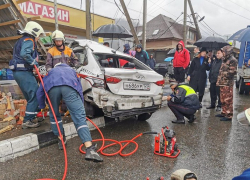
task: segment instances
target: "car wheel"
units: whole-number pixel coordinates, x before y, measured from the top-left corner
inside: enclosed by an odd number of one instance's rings
[[[241,78],[239,84],[239,94],[243,94],[245,90],[244,80],[245,79]]]
[[[151,116],[153,114],[149,113],[143,113],[145,114],[138,115],[138,121],[144,121],[148,120]]]
[[[87,117],[92,118],[103,116],[104,114],[102,110],[102,109],[99,108],[91,104],[90,102],[84,101],[84,105],[85,111]]]
[[[114,118],[109,117],[105,116],[104,117],[105,125],[110,124],[112,124],[116,122],[116,119]]]

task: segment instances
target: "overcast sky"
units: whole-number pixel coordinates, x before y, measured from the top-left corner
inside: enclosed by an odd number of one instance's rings
[[[248,0],[192,0],[193,7],[195,12],[198,13],[201,17],[205,16],[204,22],[201,24],[199,23],[203,35],[212,35],[211,31],[204,23],[208,24],[215,32],[221,35],[233,34],[235,32],[250,25],[250,1]],[[163,14],[175,20],[181,13],[184,9],[184,0],[147,0],[148,4],[148,12],[147,21],[151,20],[151,19],[160,14]],[[120,18],[120,17],[125,18],[119,10],[117,16],[115,16],[118,9],[114,3],[114,0],[92,0],[94,3],[94,12],[101,15],[113,18],[115,17]],[[143,0],[124,0],[127,5],[130,16],[135,19],[139,19],[142,24],[142,10]],[[77,8],[80,8],[81,0],[56,0],[60,3]],[[181,24],[183,18],[183,14],[178,20]],[[85,0],[83,0],[82,9],[85,9]],[[117,4],[120,5],[120,1],[116,0]],[[188,14],[191,14],[189,8],[188,6]],[[91,7],[91,12],[93,12],[93,7]],[[233,14],[235,13],[240,15]]]

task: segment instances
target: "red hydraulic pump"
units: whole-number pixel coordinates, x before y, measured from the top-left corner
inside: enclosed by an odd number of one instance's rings
[[[161,129],[161,133],[157,133],[159,134],[155,137],[155,145],[154,154],[171,158],[176,158],[180,153],[180,149],[179,151],[178,146],[176,142],[175,132],[172,130],[171,130],[166,126]],[[161,135],[163,136],[161,139]],[[162,142],[161,140],[162,138]]]

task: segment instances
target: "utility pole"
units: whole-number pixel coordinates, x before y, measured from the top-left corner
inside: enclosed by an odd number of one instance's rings
[[[183,38],[184,44],[186,47],[187,41],[187,27],[186,29],[187,25],[187,0],[184,0],[184,15],[183,30]]]
[[[85,0],[86,8],[86,39],[92,39],[91,28],[91,21],[90,6],[90,0]]]
[[[202,38],[198,23],[197,24],[197,20],[195,16],[195,15],[191,1],[192,0],[188,0],[189,5],[192,17],[194,21],[197,32],[197,40]]]
[[[146,50],[146,31],[147,17],[147,0],[143,0],[143,26],[142,41],[142,45],[144,50]]]
[[[125,14],[127,21],[130,27],[130,29],[132,33],[136,44],[139,44],[139,40],[137,36],[136,32],[133,25],[129,14],[126,6],[124,2],[124,0],[120,0],[121,5]]]
[[[55,23],[55,29],[58,30],[58,14],[57,11],[58,13],[57,8],[57,0],[54,0],[54,9]]]

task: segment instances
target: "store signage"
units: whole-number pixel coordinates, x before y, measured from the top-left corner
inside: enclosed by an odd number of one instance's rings
[[[23,12],[23,13],[31,15],[40,15],[44,18],[55,19],[54,8],[55,7],[42,4],[29,1],[28,1],[20,4],[19,5],[20,7]],[[58,14],[58,20],[61,21],[66,22],[70,22],[69,13],[69,11],[62,9],[57,8]]]

